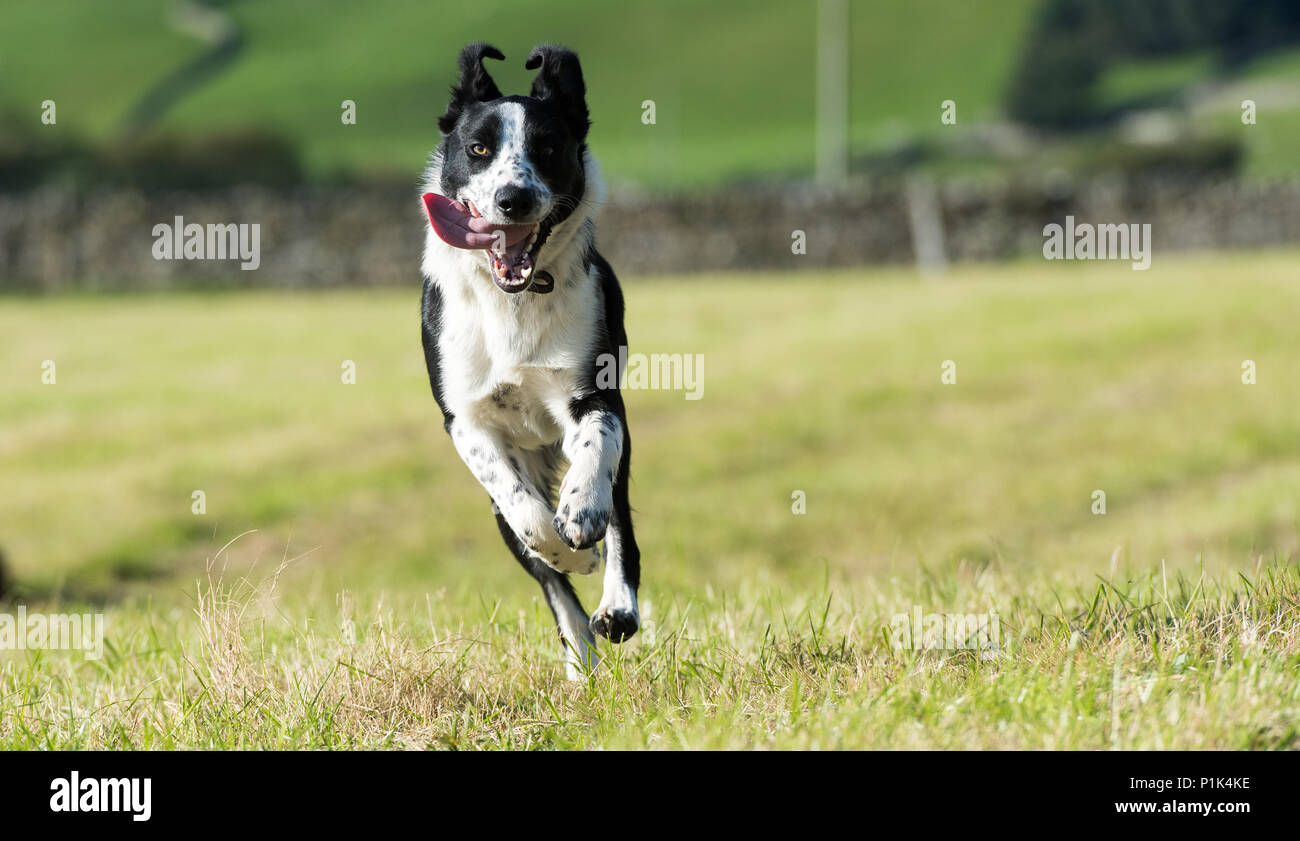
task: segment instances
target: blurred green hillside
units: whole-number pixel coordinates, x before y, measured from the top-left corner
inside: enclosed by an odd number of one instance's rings
[[[161,127],[194,133],[238,124],[274,128],[298,143],[310,172],[324,175],[339,169],[409,172],[419,167],[438,138],[435,122],[454,76],[456,52],[469,40],[487,40],[503,48],[508,61],[491,69],[505,91],[525,91],[532,74],[522,67],[529,49],[543,41],[567,42],[582,54],[595,124],[592,140],[611,177],[649,182],[708,180],[756,173],[809,172],[813,161],[816,3],[730,0],[701,4],[682,0],[611,4],[566,0],[541,5],[505,0],[460,4],[386,0],[357,4],[329,0],[223,4],[246,38],[232,63],[165,114]],[[47,0],[10,0],[0,34],[0,108],[36,119],[41,99],[57,100],[60,130],[102,139],[112,135],[148,85],[207,49],[201,41],[172,28],[172,4],[163,0],[66,0],[57,14]],[[1033,0],[1003,0],[995,13],[953,0],[890,0],[854,7],[852,34],[852,129],[855,146],[867,149],[936,126],[939,101],[956,97],[970,119],[992,116]],[[342,99],[357,101],[358,123],[345,128],[338,117]],[[641,102],[655,100],[657,124],[641,124]]]
[[[211,3],[228,16],[239,42],[229,55],[167,103],[148,130],[170,136],[197,137],[247,126],[281,135],[297,147],[308,175],[317,179],[341,173],[411,175],[438,140],[435,122],[453,78],[456,51],[468,41],[487,40],[504,49],[508,62],[491,68],[505,91],[526,91],[531,75],[522,66],[530,47],[547,40],[568,43],[583,55],[595,125],[591,139],[612,180],[662,186],[811,173],[814,154],[816,2],[726,0],[702,4],[678,0],[608,4],[579,0],[554,0],[544,6],[511,0],[459,4],[382,0],[359,4],[332,0]],[[971,171],[999,163],[1007,152],[977,130],[1001,125],[1013,74],[1021,64],[1038,4],[1033,0],[882,0],[851,3],[851,138],[856,171],[915,165]],[[0,31],[0,142],[6,133],[51,143],[50,134],[98,144],[122,137],[131,114],[159,82],[212,49],[178,11],[188,6],[164,0],[8,0]],[[1300,119],[1300,51],[1283,47],[1225,69],[1200,54],[1134,58],[1096,70],[1095,100],[1123,102],[1149,94],[1188,118],[1196,132],[1228,136],[1243,147],[1241,166],[1251,174],[1296,173]],[[1244,131],[1237,116],[1243,95],[1259,99],[1260,122]],[[58,103],[58,127],[40,126],[40,103],[49,98]],[[940,125],[940,104],[949,98],[958,104],[958,127]],[[357,125],[340,123],[340,102],[357,102]],[[642,102],[655,100],[657,123],[642,124]]]

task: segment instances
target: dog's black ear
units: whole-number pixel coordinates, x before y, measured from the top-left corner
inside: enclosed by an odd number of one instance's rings
[[[578,142],[584,142],[590,126],[589,113],[585,99],[585,85],[578,57],[572,50],[555,45],[541,45],[533,49],[526,62],[525,68],[531,70],[540,69],[532,84],[531,97],[556,105],[560,110]]]
[[[451,132],[467,104],[500,98],[503,94],[482,64],[484,58],[504,60],[504,54],[494,46],[480,42],[467,45],[461,52],[459,58],[459,80],[451,89],[451,99],[444,114],[438,120],[439,129],[445,135]]]

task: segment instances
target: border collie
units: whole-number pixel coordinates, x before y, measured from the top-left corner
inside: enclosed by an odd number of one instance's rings
[[[542,587],[565,647],[567,676],[579,680],[598,664],[594,634],[621,643],[638,630],[639,551],[633,533],[628,494],[630,442],[623,399],[616,387],[597,386],[597,358],[626,346],[623,293],[610,266],[595,248],[593,212],[603,199],[603,187],[586,143],[590,123],[579,57],[568,49],[543,44],[532,51],[524,67],[537,71],[529,96],[504,96],[483,65],[484,58],[505,59],[496,47],[481,43],[468,45],[459,56],[459,79],[439,123],[442,138],[425,173],[422,198],[429,224],[423,260],[422,340],[433,393],[456,451],[489,495],[500,532],[513,555]],[[602,539],[605,568],[602,600],[589,618],[567,576],[592,573],[600,565]]]

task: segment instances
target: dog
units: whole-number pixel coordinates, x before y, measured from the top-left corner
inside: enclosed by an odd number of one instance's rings
[[[484,66],[484,59],[505,60],[500,49],[478,42],[462,49],[449,104],[437,122],[442,136],[424,175],[422,199],[429,226],[423,258],[422,341],[432,390],[454,448],[489,495],[501,535],[516,560],[539,583],[555,619],[564,648],[567,677],[581,680],[599,664],[595,636],[621,644],[639,628],[640,554],[633,531],[628,489],[631,441],[617,377],[597,377],[601,359],[626,347],[623,294],[612,268],[596,249],[594,215],[605,190],[586,142],[590,125],[583,74],[577,54],[563,47],[543,44],[529,54],[524,68],[537,71],[528,96],[504,96]],[[567,576],[593,573],[600,565],[602,540],[605,566],[602,598],[594,615],[586,613]]]

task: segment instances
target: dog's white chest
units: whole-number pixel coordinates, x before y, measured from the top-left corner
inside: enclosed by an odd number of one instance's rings
[[[562,400],[557,400],[559,382],[566,378],[563,371],[537,368],[517,369],[487,383],[483,394],[472,400],[467,407],[469,416],[476,425],[498,432],[505,439],[524,449],[531,449],[556,441],[562,434],[562,427],[554,412],[563,410]]]
[[[579,377],[583,364],[589,360],[596,322],[596,298],[585,275],[573,289],[561,289],[550,295],[519,298],[501,293],[485,278],[474,275],[472,271],[452,275],[440,323],[439,346],[444,397],[452,413],[525,449],[553,443],[563,435],[570,403],[580,392]]]

